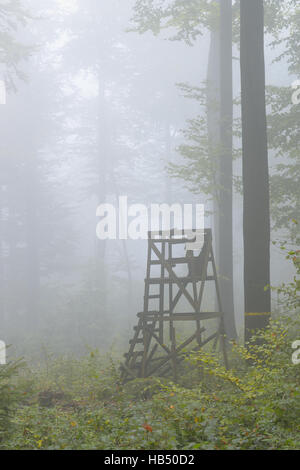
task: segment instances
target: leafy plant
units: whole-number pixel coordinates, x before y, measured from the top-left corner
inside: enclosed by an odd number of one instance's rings
[[[0,449],[4,444],[5,440],[9,435],[12,430],[12,419],[16,410],[17,404],[20,398],[19,390],[17,388],[14,380],[17,373],[21,364],[20,362],[12,362],[12,363],[5,365],[0,366]]]

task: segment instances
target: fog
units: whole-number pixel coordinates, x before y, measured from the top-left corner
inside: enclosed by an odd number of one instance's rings
[[[34,357],[46,350],[56,354],[67,353],[81,355],[90,349],[125,351],[138,312],[143,310],[144,280],[146,274],[147,240],[99,240],[95,231],[100,219],[95,214],[100,204],[109,203],[118,208],[119,196],[128,197],[128,204],[205,204],[205,228],[211,228],[218,266],[222,242],[222,229],[216,221],[218,208],[214,192],[208,188],[204,156],[199,161],[199,177],[193,160],[190,166],[193,176],[183,169],[181,178],[177,169],[185,162],[180,150],[188,141],[184,131],[197,116],[204,121],[199,127],[199,153],[204,152],[208,133],[206,118],[209,104],[205,98],[193,99],[180,83],[206,90],[210,47],[213,33],[206,26],[187,43],[183,38],[174,38],[178,32],[175,22],[156,34],[137,24],[134,0],[28,0],[23,2],[12,2],[13,8],[5,14],[18,28],[3,24],[8,37],[2,39],[1,48],[7,49],[7,57],[3,53],[2,74],[6,89],[6,103],[1,105],[1,149],[0,172],[1,198],[0,323],[1,339],[12,346],[12,354]],[[239,337],[243,338],[244,320],[243,246],[243,196],[240,189],[242,175],[239,47],[234,37],[233,86],[235,127],[233,173],[235,181],[233,195],[233,266],[235,321]],[[286,35],[286,31],[272,31],[270,27],[266,36],[265,49],[267,86],[284,87],[292,93],[292,83],[298,76],[289,68],[289,57],[284,55],[278,63],[273,60],[285,51],[284,45],[272,46],[274,39]],[[278,246],[271,248],[271,285],[278,285],[291,279],[294,270]],[[291,152],[282,150],[276,157],[279,143],[284,147],[284,141],[276,141],[275,107],[268,105],[270,120],[269,151],[270,174],[275,173],[278,162],[287,163]],[[278,198],[275,194],[271,207],[271,241],[290,240],[290,222],[278,221]],[[272,292],[272,308],[277,311],[280,307],[277,294]],[[288,219],[299,217],[299,198],[293,214]],[[281,197],[286,199],[282,185]],[[139,27],[146,32],[135,31]]]

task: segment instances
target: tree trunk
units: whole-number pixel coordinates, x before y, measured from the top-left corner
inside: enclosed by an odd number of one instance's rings
[[[165,125],[165,161],[166,167],[172,160],[172,145],[171,126],[169,120],[166,120]],[[172,202],[172,181],[168,174],[164,171],[165,177],[165,197],[166,203],[171,204]]]
[[[220,104],[220,35],[218,30],[212,30],[210,36],[210,44],[207,79],[207,119],[208,141],[210,158],[215,160],[216,148],[220,146],[220,112],[219,108]],[[214,237],[213,237],[215,252],[218,266],[219,264],[220,238],[219,221],[218,193],[217,189],[213,195],[212,204],[212,221]],[[216,188],[219,186],[219,172],[216,172],[214,184]]]
[[[221,144],[220,167],[220,180],[219,213],[220,241],[221,247],[219,255],[220,285],[222,304],[223,310],[225,314],[225,328],[227,339],[236,339],[237,335],[235,323],[234,306],[233,273],[233,164],[232,160],[233,154],[233,84],[232,59],[232,0],[221,0],[220,4],[221,8],[220,15],[220,138]]]
[[[107,189],[107,167],[110,143],[109,138],[108,119],[106,111],[105,94],[105,83],[99,75],[98,123],[97,133],[98,139],[98,159],[97,163],[98,179],[98,204],[102,204],[106,203]],[[107,312],[107,274],[105,261],[107,248],[107,240],[97,240],[96,241],[96,287],[101,297],[101,306],[103,314],[106,316]],[[96,297],[95,313],[98,314],[99,305],[98,302],[98,297]]]
[[[251,337],[253,331],[267,326],[270,318],[271,304],[270,291],[264,288],[270,284],[270,223],[269,190],[268,155],[265,92],[264,32],[264,15],[263,0],[241,0],[241,70],[242,104],[243,156],[244,217],[244,277],[245,299],[245,340],[248,341]]]
[[[233,263],[232,200],[232,126],[233,116],[232,37],[232,0],[220,0],[220,6],[221,10],[219,31],[212,31],[209,59],[208,74],[208,133],[212,159],[216,153],[216,149],[221,149],[218,159],[218,169],[215,182],[217,189],[214,202],[214,235],[217,261],[220,277],[220,286],[223,312],[225,312],[225,326],[226,334],[229,339],[236,339],[237,335],[235,323],[234,308],[233,277]]]
[[[37,165],[35,149],[32,149],[32,154],[28,156],[26,176],[26,204],[27,244],[27,267],[26,271],[27,281],[27,321],[30,322],[30,327],[32,331],[36,330],[38,328],[39,320],[39,313],[38,309],[40,289],[40,270],[38,224],[37,195],[39,194],[38,187]]]

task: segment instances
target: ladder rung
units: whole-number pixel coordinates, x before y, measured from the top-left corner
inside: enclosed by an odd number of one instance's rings
[[[152,311],[143,312],[139,312],[137,315],[139,318],[144,319],[141,317],[146,316],[143,318],[147,320],[147,314],[157,314],[160,312],[157,310],[150,310]]]
[[[126,353],[125,352],[124,357],[131,359],[129,358],[135,358],[141,356],[143,356],[144,352],[145,351],[135,351],[131,353]]]
[[[149,284],[178,284],[176,283],[178,282],[171,278],[163,278],[165,279],[159,278],[147,278],[146,277],[145,282]],[[180,282],[186,284],[193,282],[200,282],[202,281],[201,277],[195,277],[190,276],[186,277],[179,277],[178,280]],[[216,280],[214,276],[206,276],[205,281],[207,281]]]
[[[177,264],[176,261],[170,260],[164,260],[164,263],[168,263],[168,265],[172,267],[176,267]],[[150,265],[162,266],[162,261],[158,260],[151,260],[150,263]],[[184,261],[187,263],[188,263],[188,261]]]
[[[138,339],[134,340],[130,340],[129,343],[132,344],[143,344],[144,342],[144,340],[142,339]]]

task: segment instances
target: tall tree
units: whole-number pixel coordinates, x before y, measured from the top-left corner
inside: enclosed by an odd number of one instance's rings
[[[214,220],[216,234],[217,258],[220,276],[223,309],[226,313],[226,333],[229,338],[235,339],[237,335],[235,326],[233,284],[232,198],[232,185],[233,181],[232,170],[232,122],[233,118],[232,63],[232,0],[221,0],[210,2],[203,0],[195,0],[187,2],[180,0],[173,0],[169,5],[156,5],[150,0],[137,0],[134,9],[133,21],[137,24],[137,30],[142,33],[150,29],[155,35],[165,28],[174,27],[177,35],[170,36],[172,40],[185,41],[188,45],[193,45],[196,39],[208,28],[211,32],[211,44],[208,75],[208,88],[204,90],[182,86],[189,97],[198,97],[199,101],[203,101],[203,95],[207,95],[208,107],[207,112],[208,134],[208,140],[198,135],[197,130],[201,127],[206,134],[206,123],[203,127],[203,120],[200,115],[194,120],[189,120],[189,127],[185,134],[189,141],[187,145],[180,146],[180,153],[186,158],[194,160],[194,165],[189,163],[186,167],[171,164],[171,173],[175,176],[195,183],[192,190],[197,193],[207,194],[213,198],[215,215]]]
[[[8,0],[5,2],[1,2],[0,9],[0,78],[5,84],[6,91],[16,91],[16,79],[25,77],[20,68],[20,63],[30,55],[33,48],[22,43],[16,38],[19,31],[29,20],[29,12],[23,8],[20,0]],[[7,295],[7,288],[8,262],[9,256],[8,235],[9,231],[7,222],[9,215],[9,210],[7,204],[8,197],[7,196],[7,169],[3,168],[3,161],[8,152],[3,141],[5,136],[2,133],[0,144],[0,184],[1,188],[0,205],[1,218],[0,245],[0,295],[1,299],[0,308],[0,319],[2,327],[5,316],[8,316]],[[4,121],[5,117],[3,111],[0,115],[0,120]]]
[[[237,335],[235,326],[234,309],[233,274],[233,129],[233,83],[232,60],[232,0],[220,0],[220,112],[220,171],[219,226],[219,235],[222,239],[222,248],[219,252],[219,267],[221,279],[220,285],[222,298],[222,304],[226,317],[226,334],[231,339],[235,339]]]
[[[17,31],[28,22],[30,15],[28,11],[23,7],[20,0],[8,0],[0,4],[0,54],[1,70],[0,68],[1,77],[6,83],[8,90],[16,90],[15,79],[24,77],[22,70],[19,67],[21,61],[26,58],[32,51],[32,47],[20,42],[17,38]]]
[[[265,327],[268,323],[270,318],[271,304],[270,291],[264,288],[270,284],[270,223],[267,127],[265,93],[264,27],[264,9],[263,0],[241,0],[240,4],[241,12],[241,71],[242,105],[243,159],[244,213],[244,278],[245,300],[245,338],[247,342],[251,337],[251,331],[257,329]]]

